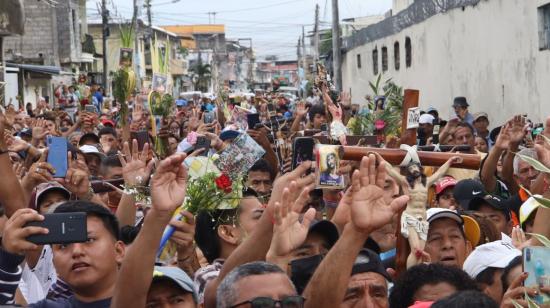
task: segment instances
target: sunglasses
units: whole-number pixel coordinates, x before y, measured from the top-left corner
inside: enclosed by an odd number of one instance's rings
[[[237,304],[230,307],[231,308],[235,308],[246,304],[250,304],[250,307],[255,308],[275,308],[279,303],[278,307],[285,308],[301,308],[304,306],[305,298],[297,295],[298,296],[288,296],[280,300],[276,300],[268,297],[259,297],[243,302]]]

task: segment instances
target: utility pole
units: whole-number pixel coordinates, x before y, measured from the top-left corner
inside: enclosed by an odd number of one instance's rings
[[[105,90],[109,89],[108,84],[109,86],[108,79],[108,66],[107,43],[107,38],[110,34],[109,26],[108,22],[109,16],[109,12],[107,8],[106,0],[102,0],[101,12],[102,18],[102,29],[103,61],[103,87]]]
[[[301,40],[302,53],[303,65],[302,67],[304,72],[304,76],[308,74],[306,73],[307,61],[306,49],[305,40],[305,26],[302,26],[302,42]]]
[[[151,5],[151,0],[145,0],[146,2],[147,11],[148,25],[150,31],[152,28],[152,22]]]
[[[297,50],[298,66],[299,67],[303,66],[302,65],[301,45],[301,38],[298,38]],[[300,74],[298,71],[298,80],[301,88],[302,80],[302,79]]]
[[[316,64],[319,60],[320,53],[319,46],[319,14],[320,9],[319,4],[316,4],[315,14],[314,33],[314,50],[315,48],[314,54],[314,58]]]
[[[333,68],[334,74],[333,78],[337,93],[338,92],[342,91],[342,81],[341,50],[341,45],[340,32],[339,21],[338,0],[332,0],[332,38],[333,60]]]
[[[141,74],[139,47],[139,38],[138,34],[139,32],[138,25],[139,27],[138,20],[138,13],[139,11],[138,0],[133,0],[134,7],[133,18],[134,40],[134,61],[136,77],[136,84],[138,88],[138,90],[141,90]]]

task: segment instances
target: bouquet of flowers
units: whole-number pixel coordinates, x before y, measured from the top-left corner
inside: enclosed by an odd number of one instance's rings
[[[232,209],[237,207],[242,196],[242,190],[243,186],[241,178],[234,181],[227,175],[222,173],[218,174],[215,172],[209,172],[200,177],[193,179],[188,183],[184,208],[188,211],[195,215],[202,211],[210,212],[219,209]]]

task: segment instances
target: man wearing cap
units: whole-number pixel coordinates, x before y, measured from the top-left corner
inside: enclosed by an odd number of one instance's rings
[[[90,172],[90,175],[94,177],[99,177],[100,169],[102,161],[105,157],[103,153],[99,151],[97,147],[93,145],[83,145],[79,149],[84,154],[88,168]]]
[[[192,280],[184,271],[176,267],[167,267],[155,266],[151,285],[147,294],[146,307],[162,307],[193,308],[198,307],[197,301],[198,299]]]
[[[494,223],[498,231],[504,234],[509,236],[511,233],[513,225],[513,221],[511,219],[511,214],[507,204],[503,198],[494,195],[488,194],[482,194],[477,196],[471,200],[468,206],[468,210],[476,211],[482,214]]]
[[[541,204],[537,200],[532,197],[530,197],[527,201],[522,204],[519,210],[519,217],[521,228],[527,233],[533,233],[533,227],[536,213]],[[534,195],[537,197],[543,197],[538,195]],[[526,234],[529,238],[531,236]]]
[[[520,256],[521,252],[513,246],[510,238],[506,236],[501,240],[484,244],[476,248],[468,257],[464,263],[463,270],[476,280],[481,290],[498,303],[500,303],[504,292],[501,280],[502,269],[506,267],[516,256]]]
[[[418,138],[419,145],[426,145],[427,140],[433,136],[434,120],[436,119],[431,114],[425,113],[421,115],[419,119]]]
[[[100,138],[94,133],[86,133],[81,136],[79,141],[78,144],[79,146],[88,145],[95,145],[100,144]]]
[[[478,112],[473,115],[474,120],[473,121],[473,125],[476,131],[476,136],[485,139],[487,142],[488,146],[490,146],[490,142],[489,137],[490,131],[488,130],[489,124],[489,118],[487,113],[483,112]]]
[[[429,225],[428,236],[424,250],[430,257],[431,263],[441,263],[441,264],[461,267],[474,246],[478,243],[480,235],[480,229],[476,222],[471,218],[467,216],[461,216],[456,211],[440,208],[430,208],[427,212]]]
[[[453,107],[456,115],[460,120],[467,123],[473,126],[474,118],[469,112],[468,109],[469,105],[466,98],[464,97],[456,97],[454,100],[452,107]]]
[[[388,307],[389,282],[391,282],[391,278],[385,269],[378,255],[369,249],[361,250],[354,263],[343,302],[339,307],[365,307],[374,308],[378,307],[383,308]]]
[[[103,127],[98,133],[98,134],[100,141],[101,146],[104,153],[108,153],[110,152],[117,153],[119,149],[119,144],[116,131],[114,128],[110,127]]]
[[[457,183],[457,182],[454,178],[447,176],[438,181],[435,186],[436,202],[436,207],[442,208],[446,208],[454,210],[458,209],[457,208],[457,202],[453,194],[453,190]]]
[[[457,182],[453,190],[453,195],[458,204],[459,209],[465,210],[469,209],[469,204],[472,199],[476,197],[484,195],[486,193],[483,185],[480,181],[472,179],[466,179]]]

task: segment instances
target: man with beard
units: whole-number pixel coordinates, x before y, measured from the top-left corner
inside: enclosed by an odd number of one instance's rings
[[[337,172],[337,158],[335,153],[328,153],[326,156],[326,170],[321,173],[320,180],[321,185],[337,186],[341,184],[341,176]]]
[[[422,255],[416,252],[423,250],[426,242],[429,224],[427,220],[426,210],[428,202],[428,189],[445,174],[453,163],[459,163],[463,160],[457,156],[453,156],[430,177],[426,177],[423,173],[423,168],[419,162],[411,159],[409,163],[405,165],[405,172],[406,176],[403,176],[398,172],[378,154],[380,160],[385,162],[386,168],[390,176],[396,180],[398,184],[402,187],[404,194],[410,197],[406,208],[402,214],[401,219],[401,232],[404,237],[408,239],[411,250],[411,252],[407,259],[407,268],[417,264]],[[416,156],[416,153],[410,153],[412,157]]]

